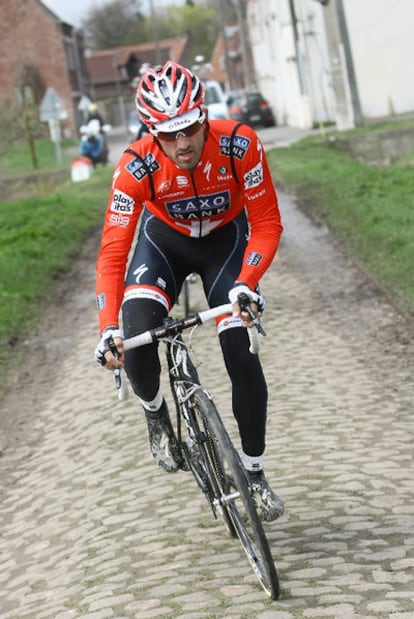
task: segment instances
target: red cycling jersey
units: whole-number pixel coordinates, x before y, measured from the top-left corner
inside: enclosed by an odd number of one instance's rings
[[[277,249],[282,229],[276,194],[262,144],[255,132],[246,125],[239,126],[232,137],[237,122],[229,120],[211,120],[209,126],[206,141],[198,164],[191,172],[180,168],[166,156],[156,140],[150,134],[130,145],[135,152],[124,152],[114,173],[97,264],[97,281],[96,288],[100,330],[118,324],[118,316],[124,292],[124,279],[126,266],[137,223],[144,206],[155,216],[180,233],[193,237],[201,237],[230,222],[245,208],[250,228],[250,234],[238,280],[254,289],[272,261]]]

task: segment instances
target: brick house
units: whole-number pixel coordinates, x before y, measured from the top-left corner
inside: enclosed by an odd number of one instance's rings
[[[101,104],[105,109],[105,117],[111,124],[116,125],[120,124],[118,100],[122,98],[126,103],[127,107],[132,109],[133,104],[134,88],[132,84],[135,78],[139,76],[139,70],[144,63],[152,66],[163,64],[170,59],[185,65],[193,64],[193,44],[190,36],[186,35],[182,37],[163,39],[156,43],[152,42],[141,43],[88,52],[86,60],[90,80],[90,89],[89,93],[92,99]]]
[[[47,87],[52,87],[63,101],[68,113],[68,119],[62,122],[68,134],[76,134],[80,119],[77,107],[83,92],[87,92],[87,68],[84,60],[83,41],[81,33],[72,26],[63,22],[39,0],[0,0],[0,5],[2,20],[2,33],[0,39],[0,99],[13,105],[30,91],[38,105],[41,101]]]
[[[132,109],[133,103],[134,89],[131,84],[134,77],[139,75],[141,65],[147,63],[152,66],[163,63],[169,59],[190,67],[195,64],[195,47],[190,34],[180,37],[160,40],[157,44],[150,42],[90,52],[87,56],[87,65],[90,78],[90,95],[95,101],[99,102],[104,110],[106,119],[113,125],[121,124],[119,102],[121,98],[126,104],[127,108]],[[206,63],[204,70],[205,78],[219,81],[224,89],[235,88],[242,88],[244,84],[243,64],[240,49],[240,35],[238,26],[232,26],[225,29],[226,42],[221,33],[218,38],[212,56],[211,61]]]
[[[157,46],[152,42],[116,47],[108,49],[93,51],[87,54],[87,65],[90,78],[91,94],[95,100],[101,100],[116,97],[120,89],[121,94],[130,94],[130,83],[134,77],[138,76],[141,65],[147,63],[153,66],[157,64],[163,64],[169,59],[185,64],[184,58],[188,56],[191,44],[188,36],[183,37],[160,40]]]

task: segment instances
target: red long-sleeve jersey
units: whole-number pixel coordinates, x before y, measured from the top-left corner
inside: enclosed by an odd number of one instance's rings
[[[100,330],[118,324],[118,316],[124,292],[124,276],[129,253],[139,218],[144,206],[155,216],[180,233],[193,237],[202,237],[231,221],[245,208],[250,228],[250,234],[238,280],[254,289],[274,258],[282,231],[282,227],[276,194],[262,144],[255,132],[246,125],[240,126],[232,139],[231,135],[236,122],[228,120],[214,120],[209,122],[207,137],[199,162],[193,171],[183,170],[167,157],[150,134],[130,145],[138,156],[126,151],[120,158],[113,177],[98,259],[96,288]]]

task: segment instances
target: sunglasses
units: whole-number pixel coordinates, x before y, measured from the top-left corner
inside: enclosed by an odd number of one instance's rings
[[[157,132],[156,137],[161,140],[168,142],[172,142],[176,141],[180,137],[191,137],[197,133],[200,129],[204,123],[204,117],[202,120],[198,120],[191,125],[185,128],[172,132]]]

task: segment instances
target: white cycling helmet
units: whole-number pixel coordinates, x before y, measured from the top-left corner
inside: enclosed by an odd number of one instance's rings
[[[143,75],[138,85],[135,100],[137,113],[142,122],[151,129],[166,131],[175,131],[178,126],[182,128],[193,123],[203,115],[201,108],[203,104],[205,92],[204,86],[200,79],[190,70],[172,61],[167,61],[162,67],[148,68]],[[173,123],[167,121],[174,119]]]

